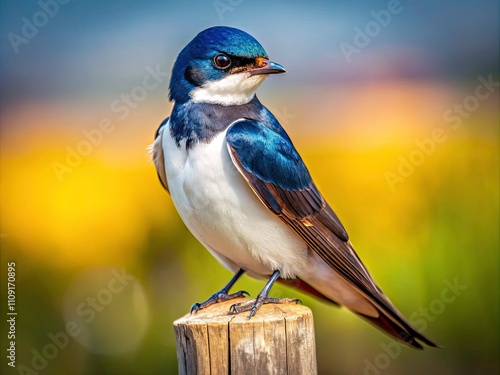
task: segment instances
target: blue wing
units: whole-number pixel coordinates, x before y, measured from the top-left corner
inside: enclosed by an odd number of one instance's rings
[[[227,132],[226,138],[230,154],[234,164],[263,203],[299,236],[303,239],[310,249],[316,253],[331,267],[374,303],[380,311],[384,311],[390,319],[381,323],[376,319],[371,319],[383,327],[390,326],[397,334],[399,327],[404,327],[403,331],[412,333],[406,340],[416,347],[422,347],[413,339],[412,335],[431,345],[436,345],[418,333],[392,305],[375,283],[348,240],[347,233],[337,217],[315,186],[305,165],[284,131],[276,131],[276,122],[272,127],[263,122],[243,118],[232,124]]]
[[[320,218],[323,224],[342,241],[348,241],[348,236],[346,231],[338,218],[328,205],[314,184],[310,175],[303,161],[290,140],[264,124],[255,120],[246,119],[235,122],[226,132],[226,138],[233,161],[266,206],[276,214],[281,216],[286,214],[308,226],[308,219],[313,217]]]

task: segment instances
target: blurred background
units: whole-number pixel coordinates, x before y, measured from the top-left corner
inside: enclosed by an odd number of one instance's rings
[[[161,1],[1,1],[1,239],[2,311],[6,311],[7,262],[16,263],[16,369],[9,368],[3,355],[2,368],[5,373],[82,374],[174,374],[177,370],[172,322],[189,311],[190,306],[220,289],[232,276],[189,234],[159,182],[146,150],[159,124],[170,112],[172,104],[167,100],[170,69],[178,52],[202,29],[218,24],[242,28],[262,43],[272,59],[287,67],[288,74],[271,77],[259,89],[259,98],[273,111],[289,133],[319,187],[344,223],[359,254],[381,287],[416,326],[447,349],[419,351],[391,345],[391,340],[347,311],[324,304],[285,287],[274,287],[273,295],[298,297],[315,312],[319,374],[493,374],[499,371],[498,293],[499,285],[499,66],[498,1],[271,1],[249,0]],[[237,286],[255,296],[264,285],[245,276]],[[10,346],[2,324],[2,351]]]

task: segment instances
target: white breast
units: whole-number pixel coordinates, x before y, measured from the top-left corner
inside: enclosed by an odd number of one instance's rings
[[[163,135],[163,145],[166,175],[171,196],[180,215],[186,225],[197,239],[222,263],[233,272],[240,268],[245,269],[252,277],[268,276],[276,269],[280,270],[283,277],[292,277],[298,274],[299,268],[307,259],[307,248],[303,241],[265,207],[253,192],[231,161],[227,147],[224,132],[215,137],[209,144],[201,143],[186,151],[184,141],[179,148],[166,130]]]
[[[217,136],[208,144],[200,143],[195,145],[193,149],[186,150],[184,141],[179,148],[169,134],[168,125],[162,136],[165,169],[169,190],[174,203],[183,221],[192,233],[211,253],[218,260],[230,270],[235,272],[240,268],[246,270],[248,275],[255,278],[270,276],[274,270],[280,270],[282,278],[292,278],[297,276],[331,299],[353,310],[369,316],[378,316],[371,303],[314,253],[308,250],[304,242],[272,213],[259,200],[231,161],[225,138],[225,132]]]

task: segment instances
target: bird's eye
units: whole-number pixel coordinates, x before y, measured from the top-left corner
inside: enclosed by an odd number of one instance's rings
[[[216,68],[220,69],[224,69],[228,68],[231,64],[231,61],[229,57],[224,54],[217,54],[214,58],[213,60]]]

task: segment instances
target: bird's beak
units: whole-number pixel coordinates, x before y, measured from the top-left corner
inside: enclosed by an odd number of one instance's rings
[[[284,67],[277,63],[267,60],[269,59],[261,58],[257,58],[256,61],[256,67],[246,71],[252,75],[250,76],[265,74],[276,74],[285,73],[286,71]]]

